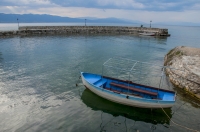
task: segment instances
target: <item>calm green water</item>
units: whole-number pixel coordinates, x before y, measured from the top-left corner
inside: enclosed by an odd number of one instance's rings
[[[143,61],[150,62],[155,64],[162,65],[164,55],[171,49],[180,45],[196,47],[200,48],[200,27],[186,27],[168,26],[169,32],[171,36],[167,38],[144,37],[131,35],[95,35],[91,36],[87,35],[74,35],[68,36],[64,35],[54,36],[28,36],[22,37],[0,38],[0,127],[0,131],[10,132],[11,131],[21,132],[42,131],[46,132],[53,131],[71,131],[75,132],[84,131],[90,132],[103,131],[109,132],[114,131],[124,132],[131,131],[188,131],[186,127],[200,131],[200,106],[185,95],[178,93],[177,100],[174,106],[170,109],[165,109],[166,114],[160,109],[156,110],[142,109],[116,104],[101,98],[92,93],[79,83],[78,87],[75,85],[78,80],[80,71],[91,72],[101,74],[102,64],[108,59],[116,56]],[[176,123],[184,127],[177,126]],[[165,115],[167,114],[171,120]]]

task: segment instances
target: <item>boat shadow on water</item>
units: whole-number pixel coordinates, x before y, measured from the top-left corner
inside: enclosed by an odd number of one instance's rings
[[[129,106],[124,105],[112,102],[101,97],[95,94],[88,89],[85,89],[82,94],[81,98],[83,102],[84,103],[93,110],[96,111],[100,111],[113,115],[114,117],[121,116],[125,117],[126,118],[131,119],[135,121],[142,121],[147,123],[158,124],[167,124],[169,125],[171,117],[172,117],[172,112],[171,108],[159,109],[154,109],[140,108]],[[169,115],[170,119],[168,117]],[[166,113],[163,112],[165,111]]]

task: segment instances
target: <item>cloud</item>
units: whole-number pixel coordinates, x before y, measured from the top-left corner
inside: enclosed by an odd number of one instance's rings
[[[31,6],[29,7],[36,6],[50,6],[50,5],[66,7],[80,7],[91,8],[110,9],[119,9],[138,10],[157,11],[176,11],[174,10],[181,11],[191,7],[198,7],[197,3],[198,3],[199,0],[190,0],[186,1],[180,0],[150,0],[152,1],[148,0],[1,0],[0,3],[0,5],[5,6]]]
[[[150,11],[183,11],[189,9],[189,8],[199,2],[197,1],[199,0],[186,0],[188,1],[180,0],[154,0],[148,1],[150,0],[135,0],[138,1],[142,2],[145,6],[146,7],[145,10]]]
[[[193,10],[200,10],[200,3],[198,3],[193,5],[188,9]]]
[[[191,7],[195,7],[192,9],[199,10],[199,0],[186,0],[188,1],[180,0],[1,0],[0,3],[1,6],[24,6],[33,7],[38,6],[36,7],[52,6],[71,7],[81,7],[88,8],[107,9],[119,9],[134,10],[153,11],[183,11],[189,9],[191,9]]]
[[[61,0],[50,0],[52,4],[53,3],[64,7],[79,7],[92,8],[111,9],[120,9],[137,10],[156,11],[182,11],[187,9],[193,6],[200,1],[198,0],[186,0],[188,1],[180,0],[86,0],[69,0],[65,1]]]
[[[90,17],[105,18],[112,17],[124,19],[135,20],[146,22],[148,22],[151,20],[156,23],[157,22],[175,22],[179,21],[188,22],[196,22],[194,23],[200,22],[200,18],[198,17],[200,13],[200,7],[199,0],[190,0],[186,1],[180,0],[150,0],[152,1],[146,0],[108,0],[72,0],[0,0],[0,12],[4,13],[25,14],[31,13],[34,14],[46,14],[62,16],[69,17]]]
[[[0,3],[1,6],[27,6],[31,7],[38,6],[48,6],[52,5],[57,6],[49,0],[1,0]]]
[[[111,8],[116,8],[120,9],[118,8],[125,9],[132,9],[130,8],[135,9],[141,9],[145,8],[144,4],[137,2],[136,2],[133,0],[98,0],[97,3],[99,6],[99,7],[103,7],[106,8],[104,7]]]
[[[24,14],[30,13],[35,14],[44,14],[57,15],[65,17],[70,17],[74,18],[79,17],[87,17],[106,18],[113,17],[123,19],[136,20],[141,21],[147,23],[151,20],[154,21],[151,23],[164,22],[180,22],[178,21],[187,22],[200,22],[200,18],[198,17],[199,13],[198,11],[194,10],[188,10],[180,12],[172,11],[165,11],[161,12],[153,11],[133,10],[115,9],[106,9],[106,13],[103,9],[92,8],[76,7],[66,7],[68,8],[62,7],[45,7],[34,8],[20,7],[14,6],[16,7],[7,7],[10,11],[12,14],[14,10],[15,13]],[[1,6],[0,8],[0,13],[3,8]]]

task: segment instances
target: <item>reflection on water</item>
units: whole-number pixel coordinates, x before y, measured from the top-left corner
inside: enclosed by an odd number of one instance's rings
[[[2,53],[0,51],[0,64],[3,60]]]
[[[177,94],[177,96],[180,96],[178,97],[186,103],[187,102],[189,102],[193,107],[197,108],[200,108],[200,100],[196,98],[193,97],[187,93],[187,91],[180,89],[176,87],[174,89],[176,90]]]
[[[150,110],[152,109],[147,109],[132,107],[119,104],[112,102],[109,101],[98,96],[87,89],[85,89],[82,94],[81,98],[86,105],[94,110],[98,111],[102,111],[103,113],[107,113],[112,115],[116,117],[118,116],[122,116],[126,118],[131,119],[135,121],[142,121],[147,123],[158,124],[168,124],[169,126],[169,119],[163,111],[162,109],[156,109]],[[171,118],[172,116],[171,114],[172,112],[170,108],[166,109],[164,109],[168,116]]]
[[[151,44],[152,41],[153,43],[153,41],[157,43],[155,44],[162,45],[166,45],[167,43],[167,41],[168,37],[162,36],[154,36],[156,37],[152,36],[139,36],[140,42],[146,41],[147,44]],[[144,44],[143,46],[145,46]],[[149,45],[145,45],[147,46]]]

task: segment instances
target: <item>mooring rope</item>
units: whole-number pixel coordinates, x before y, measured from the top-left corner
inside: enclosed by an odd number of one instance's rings
[[[178,126],[186,129],[191,131],[198,132],[200,131],[190,128],[189,128],[185,126],[179,124],[173,121],[165,111],[160,105],[160,103],[158,102],[160,107],[165,114],[169,119],[169,121],[170,121],[174,124]]]
[[[172,114],[172,115],[176,113],[180,108],[186,104],[186,102],[185,102],[179,106]]]

